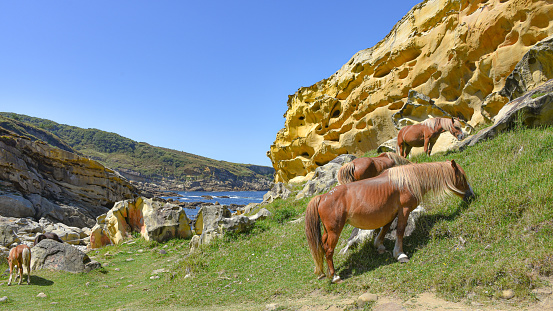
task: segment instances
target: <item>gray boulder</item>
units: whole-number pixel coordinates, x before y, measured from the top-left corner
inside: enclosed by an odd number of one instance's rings
[[[279,198],[283,199],[287,199],[291,194],[291,190],[288,189],[284,183],[280,182],[277,182],[279,183],[274,184],[270,191],[267,192],[263,197],[263,203],[270,203]]]
[[[312,178],[307,182],[302,190],[296,195],[296,199],[301,199],[305,197],[311,196],[323,193],[330,190],[332,188],[337,184],[337,173],[343,164],[350,162],[357,157],[349,154],[345,154],[337,157],[328,163],[323,166],[317,168]]]
[[[227,232],[234,232],[236,233],[245,232],[252,228],[256,221],[264,219],[271,216],[271,214],[267,209],[263,208],[257,213],[252,216],[236,215],[232,216],[230,211],[227,207],[219,205],[212,205],[210,206],[203,206],[200,210],[196,219],[195,228],[196,235],[193,236],[190,245],[191,252],[196,251],[199,247],[201,245],[210,243],[213,239],[221,237]]]
[[[75,273],[88,272],[100,266],[99,263],[92,261],[85,253],[70,245],[65,243],[60,243],[52,240],[46,239],[34,246],[31,250],[31,269],[33,270],[46,269],[64,271]]]

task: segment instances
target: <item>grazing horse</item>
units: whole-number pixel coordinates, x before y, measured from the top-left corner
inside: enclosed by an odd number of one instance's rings
[[[458,118],[430,118],[418,124],[405,126],[399,131],[397,139],[398,153],[407,159],[412,147],[424,147],[424,152],[429,155],[431,154],[432,148],[441,133],[448,131],[459,140],[461,140],[466,136],[461,129],[461,124]]]
[[[9,286],[11,285],[13,273],[17,274],[16,275],[15,280],[17,280],[17,277],[20,277],[18,285],[21,285],[23,277],[24,267],[27,271],[27,284],[30,285],[30,275],[31,269],[30,265],[31,259],[31,250],[27,245],[21,244],[11,249],[9,253],[8,260],[9,267],[10,271],[10,275],[9,280],[7,285]],[[14,268],[17,267],[17,270]]]
[[[396,239],[393,255],[400,262],[408,262],[408,257],[403,252],[402,241],[409,213],[418,206],[426,193],[431,192],[438,194],[454,194],[467,200],[475,196],[467,180],[464,170],[453,160],[451,161],[415,164],[393,167],[374,177],[338,186],[329,192],[315,197],[308,203],[305,219],[306,234],[311,253],[315,263],[315,272],[321,278],[325,276],[323,269],[324,258],[326,257],[329,275],[333,283],[340,282],[340,277],[335,272],[333,261],[334,250],[343,227],[348,224],[361,229],[373,229],[383,227],[374,243],[380,254],[384,252],[383,240],[394,218],[398,216]],[[321,222],[325,232],[321,235]]]
[[[385,152],[376,157],[364,157],[358,158],[342,166],[339,170],[337,176],[338,182],[340,185],[352,182],[377,176],[384,170],[394,166],[409,164],[412,162],[393,152]]]
[[[57,234],[50,232],[45,232],[44,234],[40,234],[36,236],[34,242],[33,246],[37,244],[41,241],[45,239],[51,239],[57,241],[61,243],[65,243],[64,242]]]

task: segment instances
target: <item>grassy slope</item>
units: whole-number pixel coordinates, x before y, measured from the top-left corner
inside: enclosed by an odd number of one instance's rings
[[[153,146],[143,142],[137,142],[114,133],[106,132],[95,129],[85,129],[57,123],[50,120],[3,112],[0,116],[0,121],[4,120],[6,124],[20,124],[19,129],[24,127],[28,133],[46,133],[38,138],[55,146],[59,145],[59,137],[76,151],[98,161],[111,168],[119,170],[123,169],[138,172],[144,176],[156,180],[167,178],[183,181],[192,178],[199,178],[204,179],[213,177],[222,180],[232,179],[233,175],[238,178],[251,177],[263,177],[271,180],[273,172],[270,168],[264,168],[252,165],[232,163],[224,161],[219,161],[184,152]]]
[[[116,247],[107,247],[93,254],[102,262],[111,263],[104,270],[82,275],[37,271],[32,286],[0,286],[0,296],[9,296],[8,309],[50,308],[103,310],[120,308],[140,309],[153,303],[154,309],[260,309],[275,299],[284,309],[311,297],[354,297],[365,291],[408,298],[425,291],[434,291],[440,296],[450,300],[493,302],[504,289],[513,289],[516,303],[523,304],[534,301],[531,290],[541,284],[540,276],[553,273],[553,159],[553,128],[513,131],[462,152],[413,159],[418,162],[454,159],[464,168],[478,197],[468,206],[456,198],[435,199],[426,201],[427,211],[419,221],[414,234],[404,240],[404,249],[412,260],[406,264],[399,264],[388,254],[378,255],[369,243],[344,255],[335,255],[336,269],[346,282],[332,286],[327,280],[319,281],[313,273],[313,265],[305,239],[303,222],[292,223],[287,220],[298,218],[305,209],[308,199],[297,202],[278,200],[267,207],[277,215],[272,219],[261,221],[250,234],[227,237],[204,248],[202,253],[186,257],[189,241],[172,241],[168,243],[169,254],[165,257],[150,249],[161,246],[144,242]],[[151,271],[165,265],[171,272],[156,280],[150,280]],[[50,296],[45,299],[34,298],[41,290]],[[351,230],[349,226],[342,234],[341,241],[345,241]],[[118,255],[108,259],[103,254],[109,251]],[[392,250],[393,241],[385,241],[387,249]],[[136,251],[141,248],[147,250],[141,254]],[[131,256],[135,261],[125,262]]]

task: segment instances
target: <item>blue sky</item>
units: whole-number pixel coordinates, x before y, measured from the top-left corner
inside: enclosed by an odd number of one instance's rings
[[[332,75],[358,51],[371,47],[387,35],[392,28],[418,1],[267,1],[176,1],[172,0],[64,1],[0,1],[0,111],[13,112],[52,120],[59,123],[114,132],[131,139],[224,161],[272,166],[266,154],[280,129],[284,127],[287,98],[301,87],[311,85]]]

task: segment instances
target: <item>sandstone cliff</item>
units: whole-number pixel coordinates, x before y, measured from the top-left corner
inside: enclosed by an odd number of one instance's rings
[[[18,135],[0,126],[0,216],[21,218],[30,217],[36,219],[45,218],[72,226],[82,227],[94,225],[97,216],[108,211],[115,202],[134,197],[136,190],[128,181],[112,170],[105,167],[97,162],[68,151],[53,147],[41,141]]]
[[[398,131],[392,120],[392,115],[401,109],[407,101],[409,91],[414,90],[431,98],[437,106],[450,115],[460,117],[473,126],[489,121],[511,98],[500,92],[503,88],[507,77],[530,48],[541,40],[553,34],[553,1],[511,0],[456,1],[450,0],[427,0],[416,6],[396,24],[389,34],[374,47],[357,52],[347,64],[330,77],[308,87],[302,87],[293,95],[289,96],[284,128],[277,133],[276,139],[268,154],[276,171],[275,182],[285,182],[308,174],[341,154],[361,154],[396,136]],[[552,77],[551,68],[533,68],[532,79],[525,84],[531,89]],[[408,118],[414,122],[424,120],[429,115],[413,115]]]

